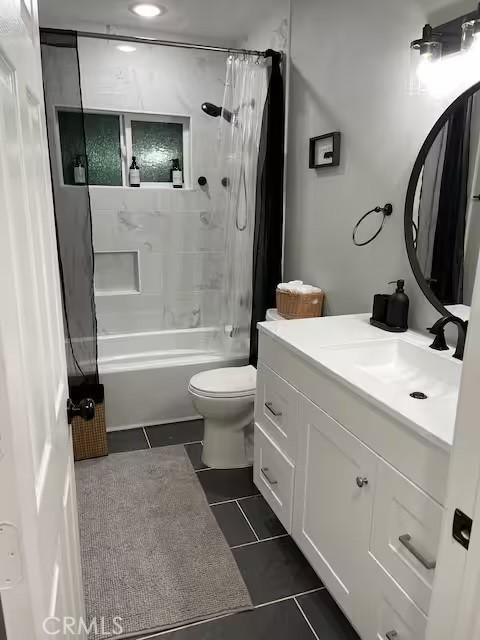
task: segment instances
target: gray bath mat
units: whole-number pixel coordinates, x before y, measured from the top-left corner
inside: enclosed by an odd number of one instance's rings
[[[76,472],[82,561],[87,618],[93,623],[89,638],[122,638],[165,629],[216,616],[241,611],[252,607],[251,599],[231,552],[217,524],[183,446],[169,446],[142,451],[114,454],[104,458],[76,463]],[[118,635],[118,617],[123,631]]]

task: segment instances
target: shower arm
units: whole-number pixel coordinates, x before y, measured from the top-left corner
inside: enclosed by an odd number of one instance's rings
[[[152,38],[136,36],[128,36],[119,34],[81,31],[73,31],[78,37],[125,42],[164,46],[178,48],[193,49],[231,54],[248,55],[267,58],[278,56],[283,59],[283,53],[270,49],[264,51],[243,49],[239,48],[231,48],[208,45],[175,41],[163,40]],[[57,33],[61,30],[64,34],[66,30],[52,29],[46,28],[41,30],[46,33]]]

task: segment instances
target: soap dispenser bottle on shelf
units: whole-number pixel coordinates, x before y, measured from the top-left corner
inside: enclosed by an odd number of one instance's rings
[[[76,155],[74,163],[74,181],[75,185],[86,185],[86,171],[80,155]]]
[[[374,296],[373,314],[370,320],[370,324],[385,331],[397,333],[408,331],[409,299],[404,290],[404,279],[388,283],[391,284],[396,283],[397,287],[395,292],[391,295],[385,294],[378,294]]]
[[[138,165],[136,161],[136,156],[132,156],[132,161],[129,170],[129,183],[131,187],[140,187],[140,171]]]
[[[179,159],[172,159],[171,179],[172,183],[174,189],[179,189],[183,188],[183,172],[180,167],[180,163]]]
[[[404,290],[405,280],[401,279],[396,282],[397,287],[395,292],[390,296],[387,303],[386,324],[390,327],[395,329],[398,331],[406,331],[408,327],[409,299]],[[395,284],[394,280],[388,284]]]

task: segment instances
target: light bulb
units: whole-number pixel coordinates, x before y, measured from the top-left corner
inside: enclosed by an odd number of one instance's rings
[[[123,44],[121,45],[117,45],[117,49],[122,52],[127,53],[135,52],[136,51],[136,47],[127,44]]]
[[[165,8],[155,4],[146,3],[134,4],[130,9],[132,12],[141,17],[147,18],[151,18],[156,17],[165,13],[166,12]]]
[[[420,56],[420,60],[417,67],[416,72],[418,78],[422,84],[427,84],[431,77],[434,65],[433,57],[431,53],[425,53]]]

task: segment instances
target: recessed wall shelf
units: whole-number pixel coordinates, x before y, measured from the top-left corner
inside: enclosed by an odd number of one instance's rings
[[[96,295],[119,295],[138,294],[140,291],[140,283],[138,257],[138,252],[134,251],[114,251],[112,252],[95,252],[95,291]]]

